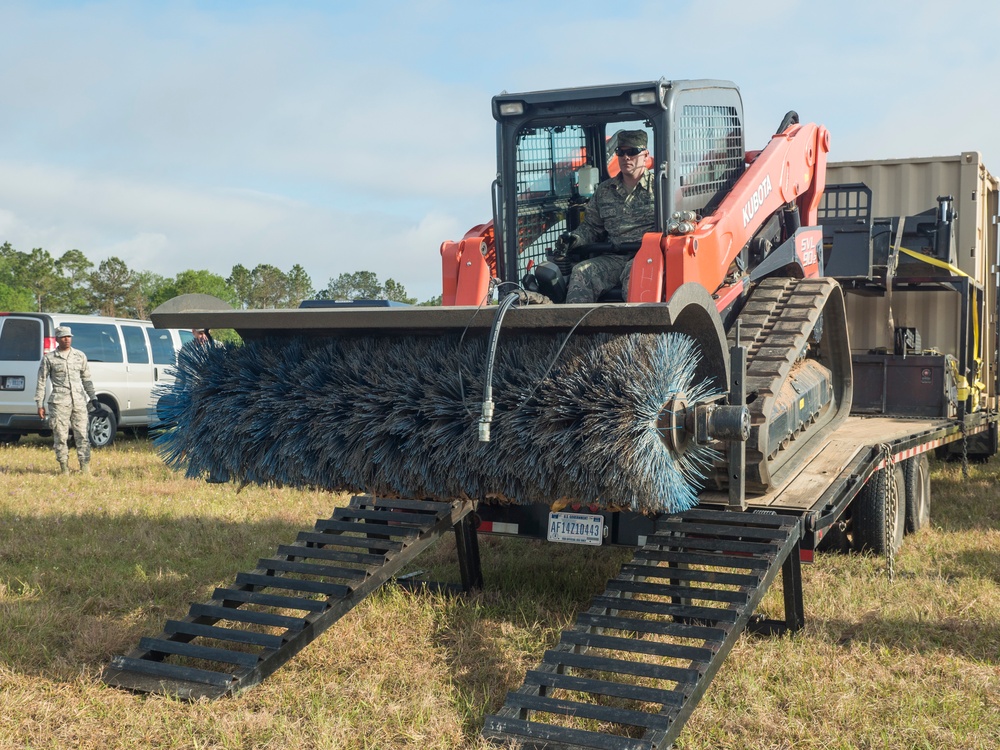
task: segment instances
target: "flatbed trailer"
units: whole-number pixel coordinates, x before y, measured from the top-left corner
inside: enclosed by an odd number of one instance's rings
[[[746,510],[769,512],[801,518],[802,525],[801,557],[803,561],[812,561],[814,551],[822,541],[841,521],[851,502],[874,473],[884,468],[886,463],[900,463],[936,452],[941,455],[953,448],[961,458],[961,446],[971,438],[996,434],[998,414],[982,412],[957,419],[908,418],[889,416],[852,416],[803,458],[800,466],[785,483],[764,494],[746,497]],[[484,505],[477,510],[476,522],[479,532],[548,540],[548,509],[534,506],[510,506]],[[601,512],[605,531],[604,543],[640,547],[654,531],[656,520],[642,514]],[[731,509],[727,493],[706,491],[699,496],[699,508]],[[592,510],[573,504],[566,511],[588,514]]]

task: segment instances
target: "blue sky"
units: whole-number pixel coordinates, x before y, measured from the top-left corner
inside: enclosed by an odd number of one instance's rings
[[[833,160],[945,155],[978,149],[995,175],[1000,173],[1000,51],[1000,4],[994,0],[824,3],[784,0],[676,2],[531,2],[477,3],[436,0],[345,2],[1,2],[0,13],[0,238],[22,251],[41,246],[55,255],[76,247],[95,262],[117,255],[132,268],[172,276],[181,270],[206,268],[226,277],[234,264],[303,265],[318,288],[342,272],[369,270],[397,280],[421,300],[439,294],[439,245],[489,218],[495,132],[489,101],[496,93],[660,78],[719,78],[735,80],[743,93],[749,148],[762,147],[787,109],[831,129]]]

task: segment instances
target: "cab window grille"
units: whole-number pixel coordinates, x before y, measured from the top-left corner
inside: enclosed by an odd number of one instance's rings
[[[713,105],[684,105],[678,123],[676,168],[679,173],[680,192],[686,208],[704,206],[713,197],[729,190],[743,172],[744,162],[742,127],[736,107]]]
[[[517,225],[518,279],[526,272],[528,262],[533,260],[536,264],[545,260],[545,250],[554,247],[559,236],[569,229],[566,219],[574,189],[575,170],[587,163],[597,163],[587,150],[585,130],[578,126],[554,126],[526,129],[519,135],[516,154]]]

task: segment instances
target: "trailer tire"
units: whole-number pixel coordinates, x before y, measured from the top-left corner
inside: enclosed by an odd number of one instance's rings
[[[906,522],[905,529],[906,533],[914,533],[928,525],[930,518],[931,493],[929,471],[929,461],[925,452],[904,461]]]
[[[861,489],[853,502],[852,525],[854,550],[861,552],[869,552],[879,555],[885,555],[887,551],[885,535],[885,525],[891,487],[889,482],[895,482],[897,499],[892,546],[894,554],[901,546],[905,529],[906,512],[904,495],[905,479],[902,462],[893,465],[891,474],[884,468],[875,472]]]

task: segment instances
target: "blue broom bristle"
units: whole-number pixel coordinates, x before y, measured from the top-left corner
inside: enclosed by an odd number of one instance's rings
[[[484,338],[398,336],[264,339],[237,346],[186,346],[179,355],[174,385],[163,394],[158,408],[163,424],[155,440],[166,462],[191,477],[222,473],[241,483],[319,488],[380,495],[449,500],[462,497],[524,504],[569,501],[655,513],[685,510],[697,503],[697,492],[718,453],[709,447],[694,445],[678,456],[663,441],[656,425],[663,405],[681,392],[691,405],[717,395],[708,383],[695,381],[699,355],[691,337],[671,334],[577,335],[559,352],[560,341],[545,335],[500,336],[492,383],[495,405],[491,442],[477,440],[487,345]]]

